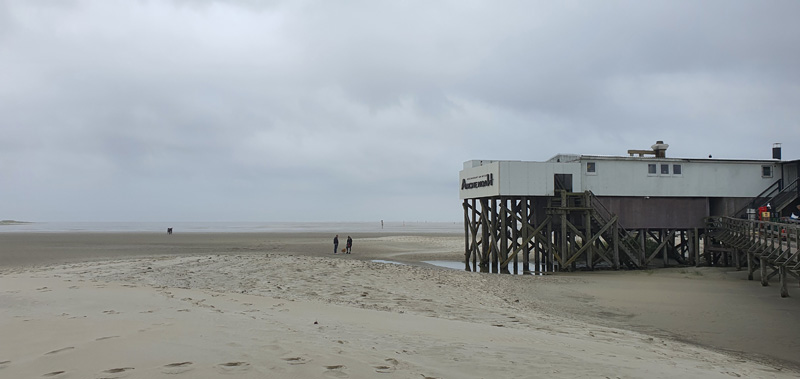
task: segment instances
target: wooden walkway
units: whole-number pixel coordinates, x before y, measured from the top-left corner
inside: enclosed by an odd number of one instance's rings
[[[706,219],[705,228],[627,230],[620,224],[617,216],[605,208],[591,192],[574,193],[559,190],[556,197],[494,197],[465,199],[463,203],[465,236],[465,270],[498,273],[519,273],[528,274],[601,269],[641,269],[676,266],[711,266],[747,268],[750,280],[759,272],[762,285],[766,286],[775,275],[779,276],[781,297],[787,297],[790,277],[800,281],[800,223],[786,223],[766,222],[729,217],[711,217]]]
[[[771,278],[778,274],[780,285],[780,297],[789,297],[787,284],[791,275],[796,281],[800,280],[800,232],[800,224],[794,224],[756,221],[724,217],[709,218],[710,237],[719,242],[718,248],[727,250],[732,253],[734,260],[739,267],[742,260],[746,261],[748,272],[748,279],[753,280],[755,271],[759,271],[762,286],[768,286]]]

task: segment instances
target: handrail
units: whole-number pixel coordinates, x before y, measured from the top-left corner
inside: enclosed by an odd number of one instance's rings
[[[607,222],[613,218],[614,214],[609,211],[596,196],[592,191],[586,191],[588,194],[592,209],[596,211],[603,219],[604,222]],[[623,245],[627,245],[627,249],[628,249],[634,252],[639,250],[640,246],[635,246],[630,244],[626,237],[619,240]],[[617,221],[618,231],[619,234],[625,236],[629,236],[629,232]],[[638,266],[643,266],[645,262],[639,262]]]
[[[798,191],[797,193],[798,183],[798,179],[795,179],[793,182],[786,186],[777,194],[769,201],[773,204],[773,208],[776,212],[780,212],[785,206],[789,205],[792,201],[798,197]]]
[[[769,278],[777,272],[779,276],[781,297],[789,296],[786,284],[789,276],[800,277],[800,225],[791,223],[782,223],[726,217],[706,218],[709,227],[717,228],[720,232],[713,237],[722,243],[732,247],[742,253],[747,253],[748,269],[749,273],[748,278],[752,281],[756,263],[760,269],[762,285],[766,286]]]
[[[776,181],[755,197],[743,207],[734,213],[731,217],[740,218],[745,215],[746,209],[754,209],[769,203],[770,199],[771,199],[778,194],[773,196],[772,193],[777,189],[779,194],[781,191],[783,179],[779,179]],[[766,199],[766,201],[763,200],[758,203],[755,202],[760,199]]]

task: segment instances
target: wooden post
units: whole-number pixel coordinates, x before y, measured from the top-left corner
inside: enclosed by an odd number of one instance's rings
[[[694,238],[694,230],[692,229],[688,229],[687,232],[687,260],[690,264],[694,264],[696,267],[696,262],[694,262],[695,253]]]
[[[649,263],[647,260],[646,251],[646,229],[640,229],[639,236],[641,249],[640,254],[641,254],[640,259],[642,267],[642,269],[646,269]]]
[[[464,216],[464,222],[465,244],[465,267],[466,271],[470,271],[469,262],[471,253],[470,238],[470,228],[471,222],[469,218],[469,210],[468,201],[466,198],[463,202]]]
[[[695,267],[699,267],[700,245],[700,235],[699,230],[700,229],[697,228],[693,229],[694,235],[694,240],[693,244],[694,248],[694,259]]]
[[[586,209],[584,218],[585,226],[584,244],[589,243],[592,237],[591,218],[591,212]],[[588,270],[593,270],[594,268],[593,246],[589,246],[586,250],[586,262]],[[588,206],[589,198],[588,192],[584,194],[585,200],[585,205],[586,203]]]
[[[789,297],[786,280],[787,274],[785,265],[780,265],[778,269],[779,269],[780,291],[780,296],[783,298]]]
[[[619,226],[618,219],[614,221],[612,241],[613,245],[613,264],[615,270],[619,270],[620,266],[619,253]]]
[[[545,242],[547,251],[546,251],[544,256],[545,272],[554,272],[553,261],[554,260],[553,253],[553,232],[552,221],[546,225],[547,232],[546,237],[547,238]]]
[[[528,207],[529,199],[528,197],[524,197],[521,201],[521,208],[520,212],[521,214],[521,218],[523,221],[521,226],[522,232],[522,240],[526,241],[528,238],[530,230],[528,229],[530,225],[530,219]],[[531,242],[528,242],[525,247],[523,253],[523,274],[530,274],[530,250]],[[535,247],[535,238],[533,241]]]
[[[680,243],[681,247],[679,251],[677,252],[684,261],[684,262],[688,261],[688,256],[687,235],[687,230],[681,230],[680,233]]]
[[[473,271],[478,271],[477,259],[478,257],[478,240],[477,238],[478,230],[480,226],[478,222],[477,201],[474,197],[471,201],[472,209],[472,222],[474,226],[472,233],[472,267]]]
[[[569,253],[567,227],[567,221],[566,212],[562,212],[561,219],[560,244],[560,254],[562,261],[566,262],[570,257]],[[567,267],[560,267],[561,265],[559,263],[559,270],[567,270]]]
[[[668,250],[670,245],[668,241],[666,241],[667,242],[664,247],[662,251],[663,266],[668,268]],[[659,241],[664,243],[666,239],[670,237],[670,235],[666,229],[661,229],[659,233],[660,233],[660,239],[663,241]]]
[[[768,286],[767,265],[767,259],[762,256],[760,259],[761,284],[763,286]]]
[[[517,222],[515,217],[508,216],[511,223],[512,240],[512,244],[511,251],[516,251],[519,246],[520,231],[518,227],[519,222]],[[519,211],[519,204],[517,199],[512,199],[511,201],[512,205],[511,212],[512,215],[516,215]],[[515,254],[513,261],[513,273],[518,275],[518,260],[519,254]]]
[[[547,253],[548,249],[545,248],[546,240],[541,240],[543,239],[537,237],[532,241],[536,241],[533,246],[534,252],[534,271],[537,275],[543,272],[546,272],[546,268],[543,266],[545,261],[546,261],[543,255]],[[549,227],[545,231],[545,236],[549,237]]]
[[[490,257],[491,267],[490,272],[495,273],[499,272],[498,245],[498,239],[497,234],[498,228],[497,221],[497,199],[495,198],[490,199],[491,229],[491,236],[492,238],[490,246]]]
[[[490,256],[489,247],[489,231],[488,208],[488,199],[480,199],[481,205],[481,210],[482,218],[481,216],[482,232],[482,250],[480,266],[480,272],[489,272],[489,254]]]
[[[507,223],[508,215],[508,199],[504,197],[500,199],[501,203],[499,212],[500,220],[500,226],[501,230],[500,235],[500,248],[498,256],[498,261],[505,262],[509,252],[508,249],[508,227]],[[504,273],[509,273],[507,263],[501,267],[499,272]]]

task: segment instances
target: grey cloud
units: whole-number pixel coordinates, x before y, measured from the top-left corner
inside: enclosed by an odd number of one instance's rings
[[[167,2],[0,2],[0,120],[0,174],[11,181],[0,189],[0,197],[13,200],[0,206],[1,218],[37,219],[217,219],[278,220],[303,217],[358,220],[380,218],[458,220],[459,212],[455,179],[463,161],[470,159],[546,159],[557,153],[618,154],[665,139],[673,155],[766,158],[772,142],[785,142],[785,158],[798,157],[798,99],[797,46],[800,26],[792,18],[800,6],[790,0],[757,4],[743,1],[558,3],[550,2],[329,2],[177,1]]]

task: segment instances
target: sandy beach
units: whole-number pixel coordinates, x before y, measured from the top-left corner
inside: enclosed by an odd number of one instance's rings
[[[678,378],[792,378],[800,376],[800,288],[793,284],[790,298],[780,298],[776,288],[746,280],[746,273],[726,268],[676,268],[628,272],[599,272],[533,276],[483,274],[431,266],[425,261],[457,261],[462,258],[463,235],[451,234],[366,233],[354,236],[353,255],[333,254],[332,235],[322,233],[199,233],[170,235],[153,233],[0,233],[0,378],[215,378],[229,376],[247,378],[515,378],[519,377]],[[340,233],[341,247],[347,234]]]

